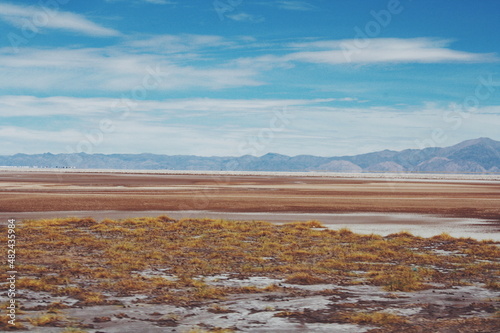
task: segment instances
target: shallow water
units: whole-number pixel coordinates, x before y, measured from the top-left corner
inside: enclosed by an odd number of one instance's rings
[[[318,220],[330,229],[348,228],[356,233],[369,234],[379,234],[383,236],[402,231],[408,231],[415,235],[425,237],[431,237],[445,232],[454,237],[469,237],[481,240],[489,239],[500,242],[500,226],[499,221],[492,221],[483,219],[448,217],[444,217],[433,215],[428,215],[401,213],[283,213],[261,212],[226,212],[204,211],[60,211],[56,212],[0,213],[0,220],[4,223],[8,218],[25,219],[37,219],[61,217],[92,217],[99,221],[105,218],[114,219],[166,215],[176,219],[187,218],[206,218],[250,221],[255,220],[277,223],[285,223],[299,221]]]

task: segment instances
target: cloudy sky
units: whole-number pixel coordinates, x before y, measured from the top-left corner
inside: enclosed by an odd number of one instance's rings
[[[397,150],[451,145],[467,139],[485,137],[500,140],[500,1],[454,0],[313,1],[261,0],[44,0],[0,1],[0,155],[23,153],[141,153],[239,156],[249,154],[258,156],[271,152],[293,155],[308,154],[324,156],[349,155],[385,149]]]

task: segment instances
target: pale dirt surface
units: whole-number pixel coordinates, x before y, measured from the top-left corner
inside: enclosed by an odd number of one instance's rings
[[[194,175],[121,173],[43,172],[15,172],[2,170],[0,174],[0,212],[99,211],[178,211],[203,210],[219,212],[283,212],[306,213],[343,213],[380,212],[429,214],[458,217],[481,218],[500,221],[500,181],[479,182],[475,180],[417,181],[388,179],[323,177],[254,175]]]
[[[235,295],[216,303],[225,311],[218,313],[213,311],[213,306],[209,303],[191,307],[144,303],[142,295],[131,297],[115,297],[124,305],[103,305],[82,307],[71,307],[62,311],[64,315],[79,321],[88,327],[86,331],[94,333],[103,332],[109,333],[140,332],[156,333],[165,332],[187,332],[194,327],[220,327],[231,328],[238,332],[281,332],[286,333],[323,332],[362,333],[377,328],[377,326],[332,322],[331,318],[339,311],[356,307],[388,313],[406,317],[417,322],[422,321],[421,330],[410,330],[413,332],[495,332],[500,323],[489,319],[499,306],[499,302],[493,300],[499,296],[497,292],[474,286],[465,286],[410,292],[391,293],[370,285],[344,286],[331,284],[321,285],[299,285],[287,284],[280,280],[256,277],[244,280],[237,279],[226,276],[218,276],[206,281],[213,285],[264,286],[270,283],[276,283],[289,290],[289,294],[277,293]],[[453,329],[435,330],[430,326],[425,326],[424,321],[458,320],[473,316],[489,326],[472,331],[471,326]],[[21,297],[25,308],[35,308],[54,301],[49,294],[41,292],[23,292]],[[62,332],[64,328],[48,327],[32,327],[32,330],[18,330],[18,332]],[[62,297],[57,300],[70,306],[77,301],[69,297]],[[276,315],[283,311],[296,312],[298,315],[286,318]],[[330,295],[321,294],[324,289],[330,291]],[[402,332],[408,329],[400,327]],[[389,329],[382,332],[394,332]]]
[[[221,218],[238,220],[264,220],[277,223],[316,219],[332,228],[348,227],[356,232],[387,234],[404,230],[427,237],[447,231],[455,237],[473,237],[479,239],[496,239],[500,237],[500,182],[495,175],[446,175],[396,174],[268,173],[250,174],[236,173],[176,174],[172,172],[120,171],[116,173],[105,170],[91,172],[69,169],[57,171],[29,169],[13,171],[0,168],[0,223],[4,223],[8,218],[27,219],[78,216],[90,216],[97,219],[168,215],[174,218]]]
[[[92,173],[72,170],[64,172],[0,170],[0,218],[33,219],[73,216],[91,216],[97,219],[168,215],[175,217],[204,217],[249,220],[266,220],[277,223],[316,219],[333,228],[345,226],[357,231],[368,226],[367,232],[384,234],[414,227],[421,231],[435,228],[433,234],[467,228],[480,229],[476,235],[483,234],[485,238],[496,238],[500,225],[500,182],[498,176],[422,177],[355,176],[347,175],[336,176],[218,174],[114,173],[107,171]],[[260,286],[274,282],[298,292],[283,294],[256,294],[234,295],[219,303],[228,313],[212,313],[210,303],[192,307],[142,303],[140,295],[120,300],[125,306],[108,305],[64,309],[63,313],[88,325],[87,332],[185,332],[194,327],[219,327],[234,328],[242,332],[362,332],[377,328],[373,326],[329,322],[328,318],[339,311],[353,306],[407,316],[423,323],[451,320],[449,327],[438,331],[426,325],[410,332],[497,332],[500,324],[492,315],[498,308],[498,293],[479,286],[456,286],[451,289],[440,287],[426,291],[393,294],[373,286],[345,286],[329,285],[309,286],[287,285],[280,281],[240,281],[220,276],[213,284],[238,284]],[[18,298],[28,309],[54,302],[50,295],[22,290]],[[32,327],[30,332],[62,332],[64,328],[50,327]],[[461,320],[472,317],[484,320],[476,326],[462,324]],[[286,317],[274,316],[281,311],[296,311],[297,315]],[[69,298],[59,300],[70,306],[75,301]],[[321,290],[334,290],[333,295],[322,295]]]
[[[312,171],[304,172],[260,171],[209,171],[187,170],[144,170],[122,169],[84,169],[62,168],[40,168],[12,167],[0,166],[0,171],[13,172],[58,173],[60,174],[77,173],[136,174],[154,174],[177,175],[194,175],[215,176],[222,175],[245,176],[269,176],[273,177],[292,176],[320,177],[341,178],[357,178],[380,179],[423,180],[431,180],[444,181],[448,180],[485,181],[500,181],[500,173],[473,173],[463,174],[441,173],[419,173],[415,172],[411,173],[405,172],[400,173],[380,172],[367,172],[361,173]]]

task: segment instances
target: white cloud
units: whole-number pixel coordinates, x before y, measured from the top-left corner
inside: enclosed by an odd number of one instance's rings
[[[138,3],[147,3],[161,5],[176,5],[179,3],[175,1],[165,0],[134,0],[131,2]],[[129,1],[131,0],[107,0],[105,1],[110,2]]]
[[[274,54],[260,55],[261,44],[239,37],[229,39],[214,35],[184,35],[136,36],[115,45],[99,48],[20,48],[15,52],[9,48],[0,49],[0,89],[30,89],[40,92],[58,91],[66,93],[70,92],[121,91],[130,92],[142,86],[145,80],[154,81],[146,90],[151,91],[166,91],[198,88],[211,90],[263,85],[265,76],[270,70],[278,68],[287,69],[292,68],[298,63],[318,63],[334,65],[348,64],[414,63],[465,62],[478,62],[495,61],[499,59],[494,55],[459,51],[448,48],[450,41],[424,38],[410,39],[373,39],[365,41],[362,48],[355,48],[360,42],[356,40],[340,40],[308,41],[299,43],[279,44],[270,42],[264,49],[275,49]],[[254,49],[256,56],[239,58],[234,54],[243,54]]]
[[[135,37],[124,44],[130,47],[137,48],[143,51],[148,50],[160,53],[174,53],[189,52],[201,49],[226,47],[234,45],[234,43],[220,36],[210,35],[179,34],[181,35],[158,35],[142,37]]]
[[[121,34],[116,30],[104,27],[93,22],[81,15],[59,10],[55,10],[39,6],[23,6],[4,3],[0,5],[0,19],[21,29],[25,28],[35,32],[46,29],[56,29],[69,31],[97,37],[105,37],[118,36]]]
[[[132,101],[135,107],[129,112],[138,112],[142,114],[146,114],[148,119],[153,121],[170,117],[179,117],[184,118],[192,115],[196,116],[200,111],[233,116],[245,115],[251,113],[257,113],[268,112],[276,108],[311,105],[340,101],[356,102],[354,98],[347,97],[336,99],[244,99],[224,99],[202,98],[155,100],[142,100]],[[116,107],[124,104],[120,99],[112,98],[83,98],[59,96],[45,97],[8,95],[0,97],[0,117],[32,117],[61,116],[94,117],[113,113],[120,110],[125,112],[125,108]],[[158,116],[153,116],[157,111],[161,112]]]
[[[289,1],[284,0],[280,1],[276,1],[277,6],[282,9],[296,11],[308,11],[316,9],[316,7],[304,1]]]
[[[67,146],[77,149],[80,145],[93,150],[85,152],[118,153],[132,153],[151,152],[169,154],[219,155],[236,156],[251,152],[258,156],[272,151],[289,155],[308,154],[327,156],[359,154],[388,148],[398,150],[409,148],[418,148],[416,142],[431,138],[434,130],[439,129],[445,138],[438,145],[444,146],[475,137],[496,135],[500,106],[483,106],[461,121],[457,129],[459,113],[448,114],[456,109],[452,106],[441,106],[434,103],[412,106],[383,107],[363,106],[354,99],[348,97],[337,99],[270,99],[179,99],[132,101],[134,105],[124,117],[125,109],[119,99],[109,98],[80,98],[59,96],[43,98],[28,96],[1,96],[0,101],[0,117],[5,117],[4,124],[11,116],[31,118],[30,122],[23,126],[0,126],[0,137],[3,143],[3,154],[22,152],[33,153],[49,151],[54,152],[66,152]],[[88,146],[88,136],[97,137],[100,122],[108,118],[113,124],[113,130],[102,134],[98,143]],[[49,130],[41,130],[34,119],[50,116],[58,120],[59,126]],[[286,122],[278,122],[279,128],[273,128],[273,120],[280,111]],[[81,145],[82,139],[87,145]]]
[[[273,7],[285,10],[294,11],[310,11],[315,10],[318,8],[306,1],[296,0],[275,0],[273,1],[266,1],[256,2],[255,4],[263,6]]]
[[[349,39],[345,40],[319,40],[288,43],[278,48],[275,54],[268,54],[239,58],[232,60],[235,65],[260,71],[267,71],[271,69],[280,68],[288,69],[293,67],[298,63],[306,63],[336,65],[352,64],[354,65],[412,63],[451,63],[455,62],[466,63],[499,61],[498,55],[494,54],[476,53],[454,50],[449,47],[450,40],[424,38],[405,39],[391,38],[376,38],[364,40]]]
[[[360,40],[356,39],[348,40],[319,41],[289,44],[292,48],[305,49],[309,51],[301,51],[288,54],[283,59],[287,61],[295,61],[313,63],[339,64],[354,63],[364,64],[375,63],[431,63],[454,62],[484,62],[498,60],[494,54],[484,54],[459,51],[448,48],[450,41],[446,40],[423,38],[408,39],[386,38],[375,38]]]
[[[81,137],[81,133],[73,129],[67,130],[47,131],[49,130],[37,130],[14,126],[0,126],[0,137],[3,140],[15,142],[27,142],[32,144],[41,143],[39,142],[60,144],[65,143],[69,143],[73,142]]]
[[[239,13],[237,14],[227,14],[226,16],[231,19],[235,21],[245,22],[249,22],[258,23],[262,22],[265,20],[264,17],[260,16],[256,16],[251,14],[245,13]]]
[[[145,2],[149,3],[162,5],[171,4],[177,4],[177,2],[164,0],[142,0]]]
[[[143,90],[144,85],[148,91],[167,90],[177,90],[195,87],[210,89],[219,89],[243,86],[253,86],[262,84],[253,78],[258,74],[255,70],[223,64],[203,67],[189,66],[177,64],[177,58],[172,59],[160,54],[135,53],[121,47],[72,49],[68,48],[48,49],[21,48],[17,53],[13,53],[9,48],[0,49],[0,69],[2,73],[0,80],[0,88],[46,90],[55,91],[93,91],[97,90],[122,91],[130,92],[137,88]]]
[[[81,117],[88,116],[96,116],[100,114],[105,114],[113,105],[117,104],[118,100],[107,98],[79,98],[59,96],[47,97],[41,98],[41,97],[21,95],[22,96],[12,95],[0,96],[0,117],[36,117],[59,116],[77,116]]]

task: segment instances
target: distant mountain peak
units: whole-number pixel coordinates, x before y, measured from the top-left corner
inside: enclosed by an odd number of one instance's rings
[[[88,154],[84,153],[66,154],[57,154],[47,153],[30,155],[24,154],[17,154],[10,156],[0,156],[0,166],[15,166],[45,168],[49,168],[116,169],[191,170],[208,171],[212,170],[239,171],[322,171],[349,172],[421,172],[476,173],[493,172],[498,173],[500,169],[500,142],[485,137],[467,140],[452,146],[441,148],[435,147],[423,149],[408,149],[401,151],[386,150],[353,156],[331,157],[324,157],[308,155],[300,155],[292,157],[277,153],[268,153],[260,157],[249,155],[237,157],[205,157],[189,155],[162,155],[150,153],[134,154]]]
[[[271,153],[271,152],[266,154],[260,157],[263,158],[284,158],[282,157],[286,158],[290,158],[290,156],[284,155],[277,153]]]
[[[493,140],[487,137],[479,137],[481,138],[466,140],[450,147],[450,148],[454,147],[461,148],[465,147],[470,146],[481,144],[491,145],[500,144],[500,142],[498,141]]]

